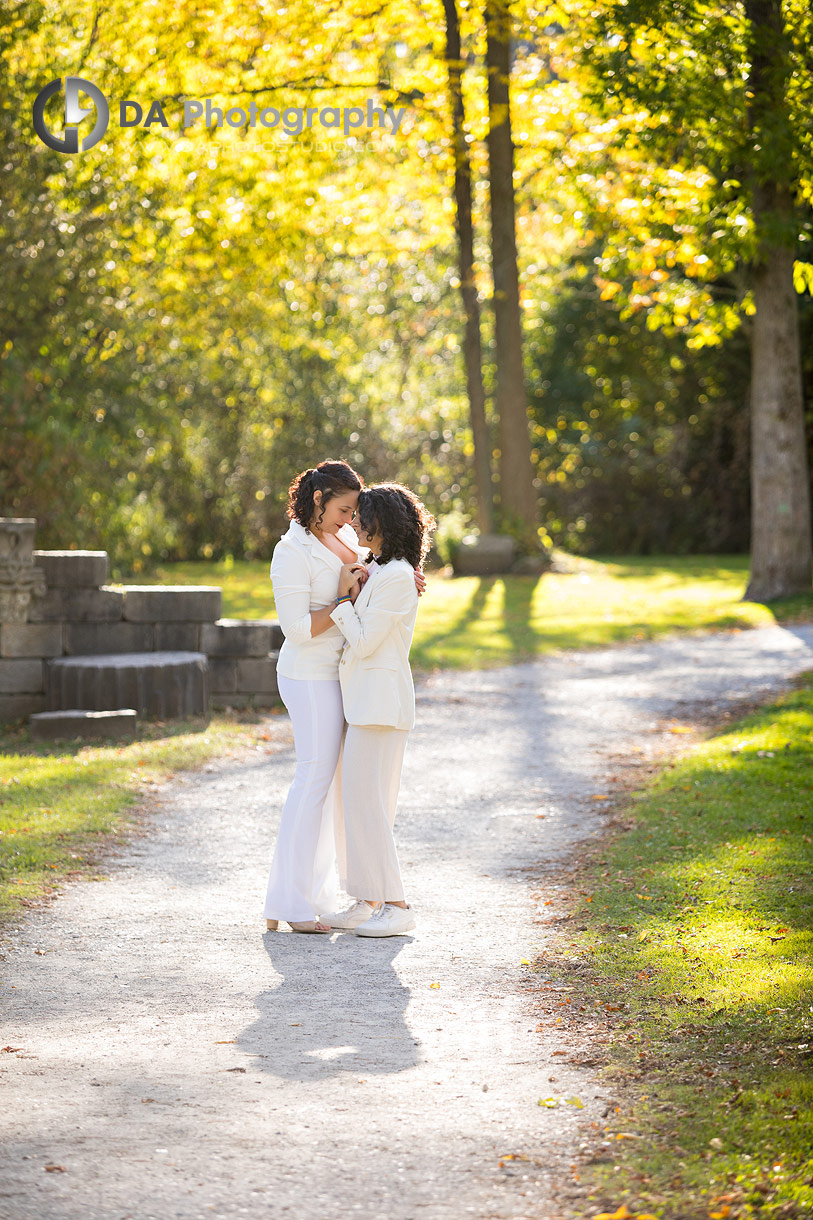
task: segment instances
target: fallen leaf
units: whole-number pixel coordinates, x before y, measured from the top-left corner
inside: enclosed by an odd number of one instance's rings
[[[729,1205],[724,1205],[724,1206],[715,1211],[709,1211],[709,1220],[725,1220],[729,1215],[731,1209]]]
[[[62,1173],[66,1172],[66,1167],[63,1165],[49,1163],[44,1166],[45,1172],[58,1172]]]
[[[523,965],[530,965],[530,960],[526,958],[522,958],[520,964]]]
[[[234,1067],[230,1069],[224,1069],[229,1072],[240,1073],[245,1073],[247,1069],[244,1067]]]
[[[156,1100],[155,1099],[150,1097],[146,1097],[141,1099],[141,1103],[144,1104],[152,1103]]]
[[[606,800],[611,799],[610,794],[592,794],[590,798],[592,800]]]
[[[431,990],[432,989],[439,989],[440,987],[440,983],[438,982],[434,982],[429,985]]]
[[[557,1108],[559,1104],[559,1099],[554,1097],[548,1098],[539,1098],[537,1105],[548,1108]]]
[[[215,1044],[218,1045],[222,1045],[235,1044],[236,1040],[225,1040],[223,1041],[216,1041]]]
[[[24,1050],[20,1047],[16,1047],[9,1045],[2,1048],[2,1052],[9,1053],[14,1053]]]
[[[583,1108],[583,1104],[578,1097],[570,1097],[565,1099],[566,1104],[574,1106],[580,1109]]]

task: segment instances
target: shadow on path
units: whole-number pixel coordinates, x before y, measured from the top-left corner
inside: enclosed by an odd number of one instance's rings
[[[236,1040],[241,1050],[255,1058],[258,1069],[284,1079],[315,1082],[346,1073],[361,1075],[398,1073],[418,1063],[417,1043],[405,1023],[405,1013],[411,993],[400,981],[393,965],[400,951],[412,938],[370,940],[339,932],[330,937],[268,932],[264,938],[265,951],[281,983],[260,993],[255,1002],[260,1015]]]

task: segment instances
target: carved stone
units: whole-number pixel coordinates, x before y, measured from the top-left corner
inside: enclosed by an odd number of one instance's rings
[[[32,597],[43,597],[46,591],[45,574],[33,562],[35,519],[0,518],[0,623],[26,623]]]

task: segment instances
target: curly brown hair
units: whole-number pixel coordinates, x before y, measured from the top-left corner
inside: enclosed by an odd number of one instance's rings
[[[320,524],[327,501],[345,491],[361,491],[364,485],[363,480],[350,465],[340,459],[320,462],[317,467],[300,472],[293,480],[288,490],[287,516],[300,524],[306,529]],[[317,490],[322,490],[321,509],[317,520],[313,493]]]
[[[431,531],[436,528],[436,521],[417,496],[405,486],[395,483],[382,483],[363,489],[360,495],[357,512],[361,528],[370,538],[379,533],[383,539],[382,551],[377,562],[382,565],[393,559],[404,558],[414,567],[420,567],[429,551]]]

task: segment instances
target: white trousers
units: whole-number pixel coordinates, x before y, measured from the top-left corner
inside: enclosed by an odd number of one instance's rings
[[[296,758],[295,776],[284,805],[266,892],[265,918],[292,921],[306,921],[337,910],[339,903],[336,869],[335,823],[340,820],[342,740],[345,722],[339,681],[324,680],[306,681],[278,676],[279,693],[290,715],[293,727]]]
[[[379,901],[404,901],[404,889],[392,830],[395,818],[404,754],[409,732],[389,727],[348,725],[341,765],[344,834],[339,836],[339,864],[343,887],[355,898]]]

